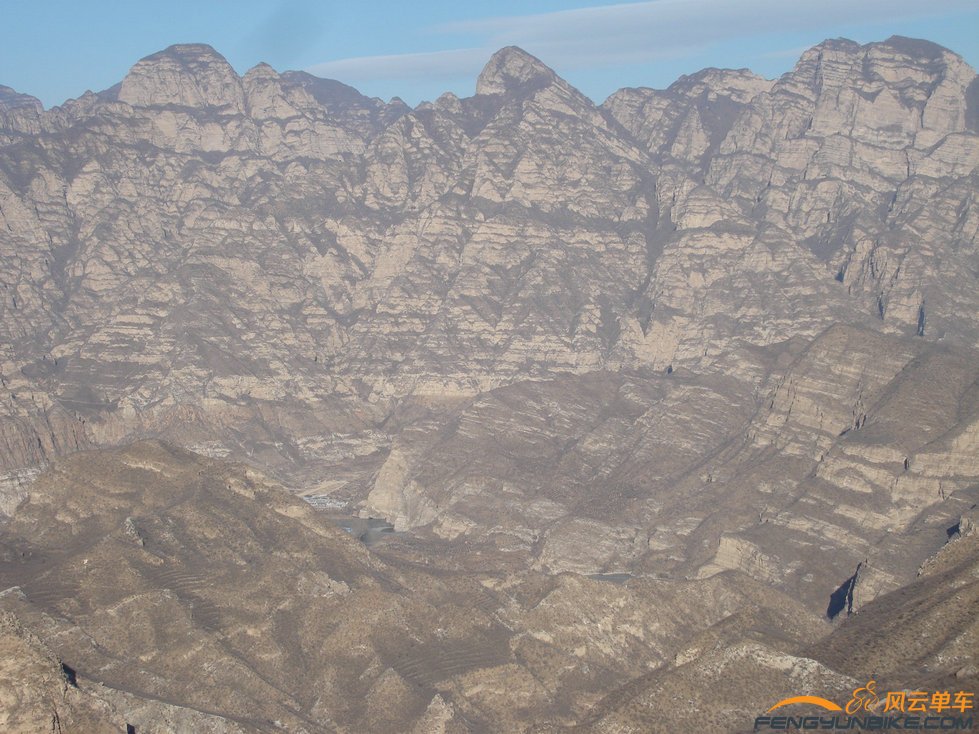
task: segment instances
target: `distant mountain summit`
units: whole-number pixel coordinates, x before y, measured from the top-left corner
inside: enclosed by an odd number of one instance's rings
[[[117,99],[135,106],[161,106],[172,105],[203,108],[224,108],[230,112],[242,112],[244,108],[244,97],[240,79],[227,61],[210,46],[203,44],[184,44],[173,46],[140,60],[124,78]]]
[[[519,93],[534,87],[539,88],[552,82],[557,78],[555,73],[540,60],[515,46],[511,46],[501,49],[492,56],[477,78],[476,95],[504,94],[508,92]]]

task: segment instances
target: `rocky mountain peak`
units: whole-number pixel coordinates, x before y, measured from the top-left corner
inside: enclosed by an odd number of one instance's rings
[[[793,70],[782,77],[774,86],[773,95],[787,94],[783,102],[791,105],[790,98],[809,99],[811,106],[794,118],[789,135],[829,136],[841,129],[852,129],[854,137],[867,144],[896,150],[911,146],[924,151],[950,135],[968,130],[968,88],[975,78],[975,72],[961,57],[933,43],[893,36],[885,41],[863,45],[844,39],[828,40],[805,52]],[[898,165],[895,175],[902,175]]]
[[[32,109],[38,112],[43,111],[43,104],[36,98],[29,95],[20,93],[13,89],[4,85],[0,85],[0,108],[4,108],[9,110],[18,109]]]
[[[239,113],[243,108],[243,93],[239,77],[224,57],[207,44],[178,44],[144,58],[133,67],[123,81],[119,93],[119,100],[135,106],[176,106],[202,108],[226,108]]]
[[[246,72],[242,79],[246,81],[250,79],[271,79],[276,80],[281,77],[276,70],[268,64],[264,62],[260,62]]]
[[[851,81],[858,76],[868,81],[883,81],[890,84],[898,84],[905,80],[917,82],[919,78],[930,77],[931,83],[937,83],[944,78],[964,77],[967,85],[975,73],[959,55],[935,43],[925,40],[896,36],[892,36],[886,40],[862,45],[848,39],[831,39],[818,44],[802,54],[794,70],[789,74],[797,74],[802,70],[819,70],[824,73],[826,68],[836,65],[849,71],[848,77],[840,77],[839,81]]]
[[[540,60],[516,46],[510,46],[497,51],[490,59],[478,77],[476,91],[478,95],[517,93],[544,87],[557,79],[556,74]]]
[[[352,87],[336,80],[317,77],[306,72],[288,71],[282,74],[282,78],[287,85],[298,88],[302,88],[321,104],[329,108],[335,108],[355,105],[360,106],[381,106],[381,102],[367,97]]]
[[[225,66],[230,66],[224,56],[208,44],[198,43],[175,44],[153,54],[147,56],[137,62],[137,66],[145,64],[152,65],[162,65],[173,64],[192,70],[196,68],[207,67],[212,65]]]
[[[702,94],[706,92],[710,98],[720,95],[734,99],[739,102],[746,103],[759,93],[770,89],[773,82],[747,69],[730,69],[708,68],[694,74],[683,76],[671,85],[670,90],[684,94]]]
[[[16,131],[20,133],[35,134],[40,128],[40,120],[44,113],[43,105],[36,97],[20,93],[9,87],[0,85],[0,141],[5,141],[7,132]]]
[[[911,38],[897,35],[893,35],[882,42],[872,45],[877,46],[888,47],[905,55],[924,60],[939,60],[946,54],[957,56],[948,49],[933,42],[922,39]]]

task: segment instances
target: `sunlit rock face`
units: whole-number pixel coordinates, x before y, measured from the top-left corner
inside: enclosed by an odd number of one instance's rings
[[[533,56],[511,46],[491,57],[470,99],[447,95],[417,108],[366,98],[343,84],[260,65],[240,77],[216,51],[204,45],[177,45],[139,61],[118,86],[44,112],[31,97],[6,89],[0,97],[2,127],[3,373],[6,412],[25,419],[3,462],[29,464],[88,440],[102,441],[190,409],[204,421],[234,407],[248,411],[260,404],[305,406],[325,398],[381,401],[410,395],[469,396],[512,382],[606,369],[683,367],[736,373],[743,350],[815,335],[836,321],[974,346],[977,338],[975,167],[977,148],[974,72],[954,53],[925,42],[894,38],[866,46],[831,40],[806,52],[792,71],[773,82],[747,72],[710,69],[682,78],[667,90],[625,89],[598,107]],[[53,413],[87,416],[84,430],[38,428]]]
[[[492,55],[469,99],[448,94],[417,107],[367,98],[345,84],[259,65],[240,76],[208,45],[176,45],[139,61],[118,86],[45,112],[30,96],[3,87],[0,97],[0,244],[4,260],[0,356],[4,418],[0,431],[5,507],[21,499],[28,474],[60,454],[148,435],[165,437],[214,456],[232,455],[266,465],[294,488],[448,541],[475,538],[542,568],[599,571],[653,562],[697,576],[748,565],[768,579],[786,570],[729,522],[705,532],[710,550],[673,553],[705,518],[671,499],[679,486],[710,476],[710,492],[739,496],[721,478],[745,476],[746,455],[713,459],[716,471],[697,468],[738,436],[795,464],[770,491],[783,498],[805,478],[857,493],[888,486],[888,503],[867,516],[876,528],[900,529],[937,495],[965,489],[971,476],[968,365],[977,342],[976,75],[956,54],[927,42],[894,38],[865,46],[837,39],[811,49],[779,80],[765,80],[745,70],[704,69],[662,90],[623,89],[598,106],[532,56],[512,46]],[[908,399],[891,401],[873,443],[864,424],[891,385]],[[901,431],[918,421],[943,442],[912,446]],[[731,517],[765,515],[753,499]],[[851,575],[849,554],[834,573]],[[674,511],[675,531],[657,523]]]
[[[933,432],[960,431],[941,445],[913,448],[884,430],[880,448],[860,447],[840,431],[862,429],[876,391],[932,360],[965,365],[977,343],[976,75],[956,54],[927,42],[893,38],[879,44],[827,41],[804,53],[793,70],[773,82],[744,71],[708,69],[682,78],[665,90],[623,89],[599,107],[531,55],[511,46],[493,54],[469,99],[448,94],[417,107],[367,98],[344,84],[260,64],[240,77],[216,51],[204,45],[176,45],[139,61],[118,86],[45,112],[33,98],[3,87],[0,97],[0,244],[4,260],[0,358],[4,415],[0,443],[7,506],[24,493],[21,475],[64,453],[147,435],[161,436],[216,456],[232,455],[265,464],[297,489],[449,539],[479,535],[551,569],[595,569],[640,563],[677,539],[647,525],[669,503],[662,494],[737,434],[800,461],[819,461],[817,479],[856,491],[888,483],[880,472],[900,468],[892,494],[911,506],[879,510],[882,526],[903,526],[916,499],[968,483],[968,412],[935,414]],[[891,427],[951,395],[924,377],[906,388]],[[726,540],[709,570],[740,564],[749,540]],[[577,536],[598,536],[587,559],[573,559]],[[641,519],[620,533],[619,522],[642,505]],[[467,476],[442,471],[469,456]],[[515,517],[497,524],[504,496]],[[475,448],[498,434],[500,450]],[[563,497],[549,488],[560,475]],[[618,424],[594,423],[608,413]]]
[[[598,106],[524,50],[506,47],[489,59],[471,98],[448,94],[415,107],[368,98],[343,83],[259,65],[240,75],[207,45],[177,45],[141,60],[117,86],[46,111],[34,97],[0,86],[0,577],[0,679],[0,719],[8,730],[50,728],[52,709],[68,729],[168,726],[203,731],[251,731],[275,722],[296,731],[394,731],[647,730],[662,697],[693,702],[670,721],[678,728],[748,729],[777,686],[842,695],[880,670],[896,688],[975,679],[975,507],[979,499],[979,208],[979,82],[959,56],[925,41],[897,38],[866,45],[830,40],[804,53],[792,71],[772,81],[743,70],[704,69],[662,90],[622,89]],[[930,621],[913,646],[899,628],[911,608]],[[350,527],[384,527],[363,544],[332,527],[333,513]],[[81,666],[81,688],[62,691],[66,658]],[[887,654],[890,644],[915,650],[903,673]],[[873,666],[848,655],[862,634]],[[301,492],[318,513],[282,489]]]

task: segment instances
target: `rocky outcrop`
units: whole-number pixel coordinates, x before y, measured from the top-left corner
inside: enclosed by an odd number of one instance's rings
[[[765,632],[780,626],[774,620],[754,618],[748,614],[735,615],[703,632],[668,665],[631,682],[597,704],[585,726],[573,730],[612,732],[640,730],[668,723],[675,728],[708,724],[720,731],[749,731],[755,718],[763,715],[779,700],[807,690],[845,706],[857,690],[873,680],[878,692],[945,689],[972,691],[978,678],[973,653],[979,634],[975,613],[979,599],[979,585],[976,580],[977,543],[953,543],[935,559],[927,575],[873,602],[829,633],[795,647]],[[687,706],[663,707],[662,699],[682,695]],[[785,716],[811,715],[811,709],[783,708]]]
[[[290,396],[300,405],[335,395],[348,415],[406,396],[469,396],[514,382],[601,370],[682,367],[758,380],[747,352],[795,338],[813,338],[834,322],[975,346],[975,206],[974,72],[955,54],[928,44],[892,39],[880,44],[829,41],[804,54],[794,70],[773,83],[741,71],[707,70],[681,79],[667,90],[621,90],[599,108],[537,59],[516,48],[502,49],[486,65],[473,98],[445,96],[416,108],[367,98],[341,83],[260,65],[240,77],[207,45],[178,45],[139,61],[118,87],[45,111],[30,98],[5,90],[0,98],[0,247],[4,264],[0,363],[6,415],[35,424],[57,407],[85,422],[85,440],[139,434],[151,413],[210,412],[212,424],[230,405],[261,413]],[[269,427],[284,464],[317,438],[299,426]],[[4,453],[7,467],[37,460],[22,451]],[[225,432],[229,451],[242,439]]]
[[[556,74],[537,59],[517,47],[511,46],[500,50],[491,57],[477,79],[476,95],[498,95],[507,94],[518,95],[546,87],[558,81]]]
[[[366,97],[342,83],[259,65],[240,76],[209,46],[175,46],[138,62],[119,86],[45,111],[34,99],[0,87],[0,506],[6,516],[0,552],[0,666],[32,687],[0,686],[8,729],[29,708],[93,730],[125,711],[183,729],[229,731],[278,720],[298,730],[515,730],[534,725],[612,731],[646,728],[664,698],[693,702],[671,714],[674,728],[730,724],[787,693],[818,685],[842,694],[868,673],[844,654],[872,614],[890,631],[869,647],[881,667],[900,677],[884,650],[910,607],[957,634],[914,653],[930,676],[966,674],[975,630],[971,554],[979,478],[977,76],[956,54],[928,43],[894,38],[864,46],[837,39],[808,50],[793,70],[772,82],[745,71],[703,70],[662,90],[622,89],[598,107],[539,60],[515,47],[494,54],[469,99],[447,94],[416,108]],[[370,551],[266,477],[216,457],[260,465],[329,510],[393,522]],[[82,688],[58,701],[52,655],[77,662]],[[149,436],[193,447],[210,459],[159,442],[76,454]],[[837,624],[824,655],[811,645]]]
[[[697,572],[702,578],[726,569],[738,569],[789,591],[815,608],[828,604],[831,595],[860,568],[850,593],[854,610],[912,580],[915,569],[943,546],[961,513],[975,503],[978,475],[971,459],[959,453],[973,441],[977,374],[973,354],[952,352],[907,339],[901,341],[836,326],[809,345],[785,374],[775,380],[770,397],[745,428],[742,446],[710,460],[712,483],[700,489],[708,519],[694,535],[703,542],[714,533],[723,533],[714,553]],[[689,504],[675,513],[692,514]]]
[[[642,88],[622,89],[610,96],[602,105],[631,135],[644,144],[661,165],[676,164],[691,166],[698,171],[717,152],[717,148],[727,135],[743,110],[756,96],[771,89],[773,83],[746,70],[707,69],[692,75],[682,77],[665,90]]]
[[[828,41],[805,53],[794,70],[777,81],[770,92],[757,96],[740,117],[711,162],[706,181],[715,191],[740,200],[770,225],[786,228],[833,271],[840,282],[887,325],[911,334],[934,329],[939,335],[966,328],[962,301],[974,298],[974,278],[950,285],[940,273],[964,268],[974,246],[952,244],[974,238],[972,226],[976,136],[967,124],[967,95],[976,73],[957,56],[933,44],[896,37],[863,47],[848,41]],[[943,256],[921,244],[924,231],[944,231],[940,239],[951,247]],[[909,198],[930,190],[937,199],[925,207],[912,205]],[[958,257],[965,253],[966,260],[947,271],[947,257]],[[974,344],[976,335],[970,332],[966,339]]]
[[[123,80],[117,94],[118,100],[134,106],[214,108],[231,114],[243,112],[244,98],[241,80],[227,61],[211,47],[203,44],[173,45],[165,50],[147,57],[137,63]]]
[[[3,505],[12,509],[24,496],[23,476],[61,454],[150,435],[265,465],[297,489],[456,548],[459,564],[498,562],[541,569],[708,577],[733,568],[803,596],[814,610],[862,563],[855,606],[896,585],[934,549],[940,524],[959,516],[975,478],[974,374],[976,271],[974,73],[957,55],[933,45],[895,38],[871,45],[831,40],[805,53],[792,71],[772,82],[741,71],[708,70],[680,79],[667,90],[621,89],[599,108],[535,57],[513,47],[494,54],[470,99],[446,95],[415,108],[365,97],[342,83],[258,65],[241,77],[209,46],[176,46],[141,60],[117,88],[48,110],[9,90],[0,97],[0,251],[4,264],[0,317],[0,463],[8,470]],[[814,572],[806,554],[818,544],[825,554]]]
[[[90,731],[135,725],[137,730],[250,731],[272,728],[426,731],[428,724],[443,722],[457,730],[515,731],[544,723],[556,725],[580,722],[604,695],[699,643],[698,632],[739,614],[755,615],[772,593],[754,580],[731,573],[703,581],[635,579],[620,583],[568,573],[546,575],[535,572],[446,573],[369,550],[313,509],[256,471],[152,441],[119,449],[81,452],[57,463],[32,484],[30,499],[5,523],[0,558],[0,669],[9,672],[0,682],[1,717],[10,731],[45,730],[55,713],[65,726]],[[820,623],[792,600],[778,596],[787,630]],[[61,675],[60,661],[68,666],[73,684]]]

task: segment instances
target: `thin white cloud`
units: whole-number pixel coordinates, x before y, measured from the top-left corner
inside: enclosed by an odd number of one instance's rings
[[[758,54],[757,58],[766,59],[797,59],[810,47],[802,46],[800,47],[796,47],[784,49],[778,49]]]
[[[934,16],[977,9],[973,0],[770,0],[653,0],[644,2],[597,6],[532,15],[506,16],[458,21],[440,25],[435,30],[449,34],[469,34],[484,37],[483,46],[519,45],[564,68],[581,68],[651,60],[699,50],[706,44],[771,33],[829,31],[848,26]]]
[[[492,51],[481,48],[464,48],[442,51],[347,58],[318,64],[308,68],[308,72],[318,76],[357,81],[380,79],[432,79],[455,78],[461,76],[474,76],[486,62]]]
[[[693,55],[712,44],[766,34],[819,32],[835,35],[841,27],[922,18],[976,10],[975,0],[761,0],[652,0],[641,2],[596,6],[536,14],[469,19],[440,24],[433,33],[470,37],[474,46],[455,50],[342,59],[319,64],[309,69],[314,74],[340,77],[351,80],[456,78],[475,75],[495,49],[517,44],[563,72],[646,62]]]

